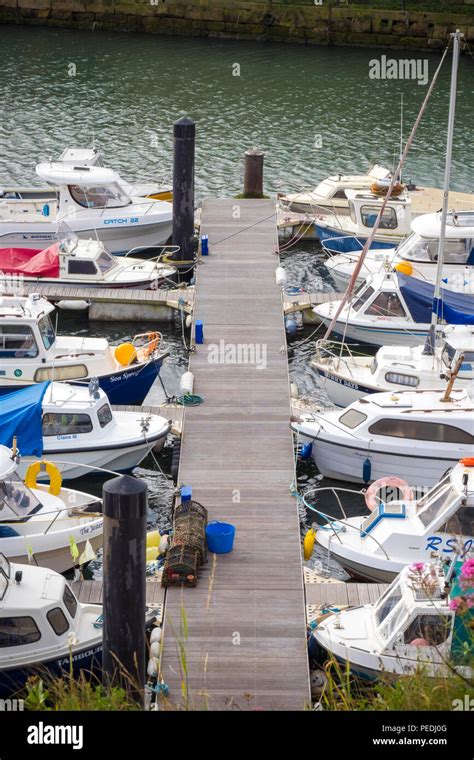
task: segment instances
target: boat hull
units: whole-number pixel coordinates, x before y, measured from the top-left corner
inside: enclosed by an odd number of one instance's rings
[[[141,405],[159,374],[165,357],[164,356],[143,365],[128,367],[109,374],[98,376],[99,386],[108,397],[109,401],[112,405]],[[25,388],[33,383],[25,384],[0,384],[0,396]],[[83,385],[88,382],[90,378],[86,378],[80,382],[72,380],[68,381],[68,385]]]
[[[424,324],[414,324],[404,329],[400,327],[391,327],[388,321],[384,324],[380,323],[381,326],[359,325],[349,322],[341,322],[337,320],[333,333],[339,339],[348,342],[354,342],[360,345],[375,346],[416,346],[425,341],[428,334],[428,325]],[[324,317],[322,318],[315,309],[315,313],[319,316],[326,327],[329,326],[331,319]]]
[[[350,405],[361,397],[380,391],[381,389],[374,386],[373,387],[359,383],[353,379],[349,380],[338,374],[323,368],[314,361],[310,364],[317,372],[321,379],[321,383],[333,403],[339,407],[344,408]]]
[[[322,226],[316,223],[315,227],[317,235],[327,251],[335,254],[352,252],[356,251],[358,246],[362,249],[368,238],[367,236],[353,235],[349,233],[344,233],[344,231]],[[400,241],[402,237],[396,237],[387,241],[376,236],[371,244],[369,249],[393,249]]]
[[[35,536],[27,536],[34,558],[34,563],[41,567],[46,567],[58,573],[63,573],[73,568],[75,563],[72,557],[70,543],[43,551],[38,551],[35,547]],[[8,551],[10,539],[0,539],[0,550],[9,560],[13,564],[29,564],[29,559],[27,553],[16,555],[12,554]],[[83,540],[76,543],[80,557],[86,547],[86,541],[90,542],[94,552],[101,548],[103,542],[102,529],[100,534],[92,537],[86,534]]]

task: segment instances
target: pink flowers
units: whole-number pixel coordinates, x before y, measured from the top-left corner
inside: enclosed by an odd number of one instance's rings
[[[469,559],[462,565],[460,574],[462,579],[467,580],[474,582],[474,558]]]
[[[419,562],[415,563],[411,563],[410,568],[411,571],[421,573],[425,568],[425,563]]]

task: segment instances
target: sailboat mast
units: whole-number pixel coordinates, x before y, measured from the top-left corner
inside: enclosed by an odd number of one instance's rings
[[[449,193],[452,159],[452,154],[456,100],[457,80],[460,44],[460,39],[464,35],[457,29],[452,35],[453,39],[453,54],[451,76],[450,96],[445,170],[443,190],[443,199],[438,249],[438,253],[430,330],[425,346],[424,353],[430,355],[434,354],[435,332],[438,321],[438,314],[441,286],[441,277],[444,259],[445,233],[449,199]]]

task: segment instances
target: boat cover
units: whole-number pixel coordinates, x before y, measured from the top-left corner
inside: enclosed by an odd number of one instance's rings
[[[18,450],[22,456],[42,456],[43,450],[42,421],[42,403],[44,395],[51,382],[47,381],[5,394],[0,397],[0,444],[12,448],[14,436],[16,436]]]
[[[434,296],[434,285],[399,272],[397,273],[401,291],[414,321],[418,323],[429,323],[431,319],[431,314],[434,308],[433,304]],[[461,293],[442,288],[435,308],[438,318],[445,320],[449,324],[474,325],[474,295]]]
[[[31,277],[41,277],[58,278],[60,269],[59,260],[58,242],[46,249],[42,250],[37,250],[18,248],[0,248],[0,271],[7,274],[21,275]]]

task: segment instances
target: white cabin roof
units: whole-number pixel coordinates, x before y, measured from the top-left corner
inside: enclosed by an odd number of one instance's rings
[[[391,173],[389,169],[375,163],[368,171],[366,175],[346,175],[340,174],[336,175],[332,175],[324,179],[323,181],[346,185],[349,187],[354,184],[364,183],[370,180],[385,179],[389,177]]]
[[[12,453],[10,449],[6,446],[0,445],[0,480],[8,476],[13,473],[16,469],[16,465],[12,457]]]
[[[43,180],[51,184],[58,185],[77,185],[86,186],[109,185],[120,180],[119,175],[114,170],[102,167],[90,166],[78,166],[66,164],[59,162],[51,162],[47,163],[41,163],[36,166],[36,174]]]
[[[10,615],[25,611],[29,613],[34,612],[62,600],[66,581],[60,574],[47,568],[39,567],[34,565],[12,564],[10,578],[6,592],[0,603],[0,609],[7,608]],[[22,579],[20,583],[15,582],[15,572],[19,570],[22,574]],[[3,576],[0,583],[3,591]]]
[[[22,317],[38,319],[38,318],[54,311],[55,307],[46,300],[37,294],[31,294],[27,297],[9,295],[0,296],[0,317]]]
[[[107,401],[108,397],[99,387],[97,391],[98,395],[96,399],[90,395],[88,382],[83,385],[71,385],[61,382],[51,382],[45,393],[43,400],[43,409],[46,411],[59,411],[65,407],[78,408],[76,409],[92,408],[101,402]]]
[[[474,328],[455,326],[448,326],[443,330],[443,334],[446,341],[454,350],[474,352]]]
[[[370,192],[370,190],[365,189],[361,190],[349,189],[349,188],[345,190],[346,197],[350,200],[369,203],[373,205],[381,206],[384,199],[384,197]],[[386,204],[389,206],[395,203],[402,203],[405,205],[411,205],[411,200],[409,196],[406,192],[402,192],[397,196],[391,196]]]
[[[449,239],[474,238],[474,211],[463,211],[458,212],[454,211],[448,214],[445,232],[445,237]],[[412,221],[411,226],[412,231],[423,237],[434,238],[439,238],[441,229],[441,212],[424,214],[417,217]]]
[[[94,147],[90,148],[68,147],[60,154],[58,161],[59,161],[65,164],[72,164],[78,166],[91,166],[95,165],[100,155],[98,149]]]
[[[444,412],[451,414],[456,409],[460,411],[465,411],[467,404],[474,404],[474,401],[468,388],[453,388],[450,395],[453,401],[449,403],[440,401],[445,391],[433,390],[419,390],[393,391],[371,394],[363,398],[362,405],[360,398],[357,403],[361,409],[367,409],[368,404],[372,404],[377,407],[397,409],[395,408],[408,409],[415,411],[436,411],[437,414]]]

